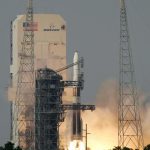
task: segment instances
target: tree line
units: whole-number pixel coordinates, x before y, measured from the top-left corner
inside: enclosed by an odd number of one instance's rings
[[[118,146],[116,147],[114,147],[113,150],[134,150],[131,148],[126,147],[122,148]],[[150,150],[150,144],[148,144],[148,145],[144,147],[144,150]],[[137,150],[139,149],[134,149]]]
[[[0,146],[0,150],[22,150],[19,146],[15,147],[14,145],[15,144],[11,142],[7,142],[4,146]]]
[[[19,146],[15,147],[14,145],[15,144],[11,142],[7,142],[4,146],[0,146],[0,150],[22,150]],[[115,147],[111,150],[134,150],[131,148],[126,147],[122,148],[118,146]],[[148,145],[144,147],[144,150],[150,150],[150,144],[148,144]],[[135,150],[137,150],[136,148]]]

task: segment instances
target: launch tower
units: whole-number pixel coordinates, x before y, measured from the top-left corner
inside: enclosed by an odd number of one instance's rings
[[[64,19],[60,15],[56,14],[34,14],[34,20],[32,25],[26,21],[26,15],[18,15],[16,19],[12,22],[11,29],[11,35],[12,39],[11,44],[11,59],[10,72],[11,82],[10,86],[8,90],[8,98],[11,102],[11,138],[12,142],[16,143],[16,145],[20,145],[23,149],[27,149],[25,145],[29,143],[24,140],[18,140],[23,138],[26,139],[25,137],[32,138],[31,133],[26,131],[28,133],[23,134],[29,124],[29,120],[31,124],[32,122],[31,128],[35,127],[34,126],[34,121],[32,121],[33,117],[34,117],[34,113],[32,109],[34,107],[34,103],[31,103],[29,96],[31,93],[31,89],[24,86],[29,81],[29,77],[27,71],[20,71],[20,64],[23,60],[27,60],[26,55],[23,55],[23,49],[22,47],[24,43],[23,41],[25,33],[34,32],[34,68],[34,75],[36,70],[47,67],[56,70],[61,67],[66,65],[66,23]],[[66,69],[61,74],[65,81],[67,77]],[[21,107],[26,109],[27,111],[22,112],[22,115],[18,113],[21,111]],[[28,119],[24,117],[19,119],[17,118],[24,115],[28,115]],[[18,96],[22,97],[22,102],[24,98],[24,102],[20,103]],[[22,64],[27,67],[29,61],[26,61]],[[64,99],[68,95],[66,90],[63,96]],[[34,87],[33,92],[35,91],[35,87]],[[35,86],[35,78],[34,80],[34,84]],[[31,131],[35,131],[32,128]],[[27,34],[25,35],[29,38]],[[19,82],[17,81],[19,77]],[[63,131],[60,129],[61,133]],[[30,58],[32,57],[28,57],[28,59]],[[25,43],[28,44],[30,43]]]
[[[118,144],[121,148],[126,147],[137,149],[139,150],[143,150],[143,138],[141,122],[140,117],[138,99],[136,86],[135,75],[132,57],[132,53],[130,45],[130,39],[128,27],[126,10],[125,1],[121,0],[120,19],[120,76],[119,93],[118,122]]]
[[[77,86],[78,87],[82,87],[82,80],[74,81],[63,81],[63,80],[62,76],[57,73],[64,68],[60,69],[59,71],[55,71],[51,69],[45,68],[42,69],[39,69],[36,74],[36,82],[35,103],[35,149],[38,150],[58,150],[59,148],[59,129],[61,122],[64,122],[65,116],[65,114],[67,110],[71,110],[79,112],[81,110],[85,111],[86,110],[91,110],[91,111],[95,110],[95,106],[93,105],[83,105],[79,103],[73,104],[63,104],[62,99],[62,95],[65,87],[73,87]],[[74,65],[79,63],[77,62],[73,64]],[[72,65],[69,65],[69,67],[72,66]]]
[[[10,69],[11,85],[8,90],[8,98],[11,102],[11,139],[15,144],[20,146],[24,150],[33,150],[38,149],[47,150],[50,148],[54,150],[57,150],[59,145],[59,125],[64,119],[63,114],[68,110],[79,111],[90,110],[94,111],[95,107],[94,105],[83,105],[79,103],[72,105],[72,103],[68,104],[62,104],[62,100],[68,100],[70,96],[67,88],[72,87],[78,87],[82,88],[82,82],[76,81],[67,81],[67,73],[66,69],[73,66],[78,64],[80,61],[72,64],[68,66],[66,66],[66,23],[62,17],[56,14],[36,14],[35,13],[33,17],[33,11],[32,0],[28,0],[28,6],[26,15],[20,15],[12,22],[11,27],[11,36],[12,40],[11,45],[11,62]],[[56,81],[63,83],[63,87],[65,87],[63,94],[62,92],[62,86],[57,85]],[[38,69],[38,75],[39,75],[37,79],[35,79],[35,73]],[[62,77],[64,81],[61,82],[61,76],[57,73],[61,72]],[[36,100],[35,97],[35,89],[36,87]],[[55,88],[52,86],[57,86],[60,88]],[[47,76],[52,78],[48,79]],[[52,83],[53,80],[56,83]],[[35,82],[37,83],[35,87]],[[46,91],[43,93],[44,89]],[[66,67],[61,68],[62,66]],[[55,102],[53,102],[55,98]],[[51,69],[44,69],[49,68]]]
[[[34,123],[33,125],[34,119],[34,110],[33,106],[34,102],[34,31],[32,30],[33,22],[33,13],[32,0],[28,0],[28,6],[26,14],[26,25],[30,25],[31,28],[25,28],[22,45],[22,49],[19,54],[20,60],[19,68],[18,72],[17,87],[15,105],[14,103],[15,116],[13,119],[14,132],[13,137],[13,142],[15,142],[15,144],[20,146],[24,149],[29,149],[33,150],[34,148]]]
[[[62,108],[61,110],[62,102],[62,97],[63,89],[62,80],[62,76],[58,74],[54,71],[50,69],[45,68],[43,69],[39,69],[36,74],[36,89],[35,96],[36,94],[35,107],[35,149],[38,150],[58,150],[59,146],[58,140],[59,138],[59,130],[60,122],[64,122],[64,112]]]

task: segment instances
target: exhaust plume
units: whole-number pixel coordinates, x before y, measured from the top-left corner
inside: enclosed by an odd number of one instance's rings
[[[113,147],[118,145],[118,100],[119,96],[118,87],[118,83],[114,80],[108,80],[104,82],[103,83],[97,92],[95,106],[96,104],[96,109],[93,113],[89,112],[87,112],[83,114],[84,122],[88,124],[88,130],[91,134],[88,135],[88,147],[89,147],[93,150],[97,150],[112,149]],[[148,99],[149,96],[140,91],[138,91],[141,115],[143,130],[145,145],[147,145],[150,141],[150,130],[149,126],[150,122],[150,102]]]

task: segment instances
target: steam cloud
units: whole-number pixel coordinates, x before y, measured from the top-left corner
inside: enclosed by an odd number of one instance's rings
[[[96,110],[93,112],[87,112],[83,114],[84,122],[88,124],[88,132],[92,132],[88,136],[88,145],[91,149],[92,150],[101,150],[113,148],[115,146],[117,146],[118,138],[118,88],[118,83],[113,80],[109,80],[104,82],[98,91],[96,98]],[[141,116],[143,128],[143,130],[145,145],[150,143],[150,127],[149,129],[150,121],[150,102],[148,99],[150,95],[147,95],[140,91],[138,91],[141,111]]]

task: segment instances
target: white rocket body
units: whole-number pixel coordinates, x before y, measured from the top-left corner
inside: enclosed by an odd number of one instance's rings
[[[79,110],[73,110],[72,123],[72,140],[82,140],[82,124],[81,111]],[[78,64],[79,58],[77,50],[74,54],[73,62],[75,65],[73,67],[73,81],[79,81],[80,69],[79,62]],[[81,91],[80,87],[76,86],[74,86],[73,89],[73,99],[74,97],[73,101],[74,105],[80,105],[80,89]]]
[[[79,56],[77,50],[74,54],[73,62],[74,64],[77,63],[77,64],[73,66],[73,81],[78,81],[79,79],[80,70],[78,60],[79,62]],[[80,101],[80,88],[78,87],[74,87],[73,89],[74,103],[79,103]]]
[[[79,69],[79,64],[77,64],[73,66],[73,81],[78,81]],[[74,64],[78,62],[79,60],[78,52],[76,51],[74,54],[73,62]]]

